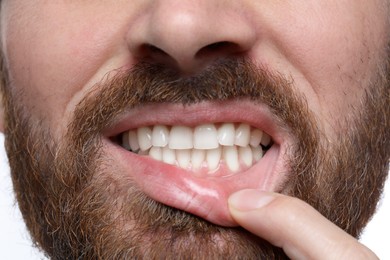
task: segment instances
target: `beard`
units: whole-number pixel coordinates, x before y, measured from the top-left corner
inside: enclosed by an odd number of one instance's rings
[[[130,109],[153,103],[178,103],[189,106],[205,101],[218,101],[240,99],[267,105],[275,117],[279,125],[285,128],[298,141],[289,148],[288,179],[278,188],[279,192],[302,199],[311,205],[327,218],[356,238],[372,215],[382,192],[388,169],[390,139],[389,126],[390,118],[389,93],[389,66],[381,64],[357,107],[347,112],[344,122],[338,122],[337,140],[329,142],[318,127],[318,123],[302,95],[295,90],[293,82],[278,74],[274,74],[245,60],[221,60],[211,65],[195,76],[184,77],[175,71],[156,64],[146,63],[137,64],[129,71],[121,72],[94,87],[77,106],[64,134],[59,140],[53,137],[46,121],[32,122],[29,110],[18,97],[7,87],[3,87],[6,121],[5,129],[7,150],[15,193],[23,216],[34,243],[53,259],[67,259],[178,258],[287,259],[282,250],[240,228],[229,228],[217,226],[190,214],[159,203],[149,198],[139,189],[130,176],[124,179],[120,169],[102,147],[102,131],[111,125],[117,118]],[[6,79],[3,86],[8,86]]]

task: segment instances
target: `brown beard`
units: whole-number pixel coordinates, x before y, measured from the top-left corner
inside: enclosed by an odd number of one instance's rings
[[[140,191],[131,179],[123,179],[116,171],[121,171],[102,148],[102,130],[106,128],[127,110],[149,103],[181,103],[188,106],[207,100],[216,101],[235,99],[246,99],[265,104],[271,109],[281,126],[289,130],[298,142],[290,147],[289,178],[279,191],[305,200],[330,220],[352,235],[357,237],[374,212],[386,178],[388,169],[390,139],[389,126],[390,119],[388,66],[382,66],[362,100],[363,105],[348,113],[348,120],[338,123],[349,131],[338,131],[338,140],[332,144],[328,143],[316,126],[316,121],[303,97],[294,91],[292,82],[243,60],[222,60],[210,66],[197,75],[184,78],[174,71],[155,64],[138,64],[131,71],[119,73],[110,80],[97,85],[77,106],[66,133],[61,140],[54,140],[44,122],[31,122],[28,108],[10,92],[9,87],[2,87],[6,116],[6,147],[9,158],[15,192],[25,221],[35,243],[54,259],[67,259],[177,258],[282,259],[286,257],[283,251],[239,228],[226,228],[217,226],[197,217],[161,204],[150,199]]]

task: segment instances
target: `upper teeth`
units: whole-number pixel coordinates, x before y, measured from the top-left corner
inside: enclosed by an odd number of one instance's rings
[[[263,155],[263,151],[260,144],[264,147],[270,146],[271,140],[269,135],[244,123],[239,124],[229,123],[224,123],[220,124],[205,124],[194,127],[182,126],[170,126],[158,125],[151,127],[143,127],[123,133],[123,147],[134,152],[142,154],[147,154],[155,159],[187,169],[197,170],[206,167],[210,171],[216,170],[222,159],[231,171],[235,172],[243,168],[252,166],[253,162],[261,159]]]

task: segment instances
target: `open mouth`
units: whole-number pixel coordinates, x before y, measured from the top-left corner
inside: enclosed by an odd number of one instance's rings
[[[198,176],[209,175],[220,177],[244,171],[251,167],[263,157],[273,143],[271,137],[266,133],[245,123],[208,123],[193,127],[176,125],[172,126],[162,125],[146,126],[124,132],[116,137],[121,146],[127,150],[139,155],[149,156],[156,160],[179,167]],[[225,171],[221,170],[224,168],[228,169]]]
[[[227,205],[227,198],[236,191],[247,188],[277,191],[286,177],[285,158],[287,147],[293,142],[285,130],[279,123],[266,106],[246,100],[233,100],[220,102],[206,102],[188,106],[177,104],[149,104],[126,112],[103,134],[106,136],[104,145],[107,153],[123,171],[115,173],[118,178],[126,177],[132,179],[139,188],[149,197],[161,203],[198,216],[215,224],[225,226],[235,226],[236,224],[230,215]]]

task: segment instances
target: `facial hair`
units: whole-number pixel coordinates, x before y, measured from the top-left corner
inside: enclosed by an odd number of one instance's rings
[[[330,145],[317,127],[316,118],[310,111],[303,95],[297,92],[292,81],[245,60],[225,59],[214,63],[195,75],[184,77],[176,71],[157,64],[141,63],[134,66],[130,71],[122,72],[96,85],[77,106],[66,133],[61,140],[55,140],[45,122],[31,122],[28,108],[5,86],[3,92],[6,115],[6,145],[15,192],[24,219],[35,243],[52,259],[99,258],[107,259],[136,258],[177,258],[282,259],[287,258],[281,249],[275,247],[240,228],[226,228],[217,226],[190,214],[161,204],[148,198],[129,177],[125,179],[115,172],[122,171],[102,148],[102,132],[124,113],[130,109],[152,103],[178,103],[189,106],[205,101],[248,100],[268,106],[281,127],[285,128],[297,141],[289,149],[288,179],[277,191],[305,200],[326,217],[356,238],[374,212],[387,175],[389,156],[389,79],[388,66],[381,66],[367,90],[361,106],[348,113],[348,120],[339,123],[349,128],[348,132],[339,132],[337,141]]]

